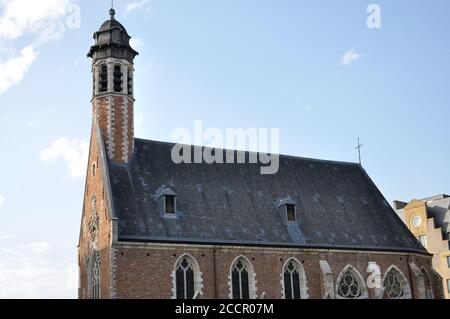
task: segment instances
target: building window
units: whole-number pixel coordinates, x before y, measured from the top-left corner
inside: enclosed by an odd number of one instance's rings
[[[91,274],[91,286],[92,298],[95,299],[100,299],[100,258],[97,252],[93,256],[94,261],[93,259]]]
[[[418,228],[422,223],[422,218],[419,216],[417,215],[412,218],[412,223],[413,227]]]
[[[94,178],[96,175],[96,163],[93,163],[92,166],[92,174]]]
[[[341,273],[338,277],[336,289],[336,297],[342,299],[357,299],[368,298],[368,291],[365,285],[365,281],[356,269],[349,264]]]
[[[194,269],[192,265],[191,260],[184,256],[179,262],[176,269],[176,299],[193,299],[195,292],[194,273]]]
[[[300,275],[297,263],[292,260],[285,266],[284,275],[284,283],[285,299],[301,299],[300,279]]]
[[[338,291],[340,296],[351,299],[357,298],[361,296],[361,289],[360,285],[358,281],[354,275],[351,270],[347,270],[339,283],[339,287]]]
[[[185,254],[179,258],[175,264],[174,269],[172,273],[173,285],[173,292],[172,299],[195,299],[202,294],[203,283],[202,278],[202,274],[198,265],[194,258],[189,255]]]
[[[450,267],[450,256],[447,256],[447,263],[449,269]]]
[[[447,290],[450,295],[450,279],[447,279]]]
[[[396,270],[392,269],[386,276],[383,283],[384,285],[386,294],[389,299],[397,299],[403,296],[404,293],[403,288],[402,280],[400,276]]]
[[[165,210],[164,209],[165,214],[175,214],[175,196],[171,195],[166,195],[165,198],[164,202],[164,206]]]
[[[108,88],[108,69],[106,65],[101,65],[100,72],[99,91],[102,92],[106,92]]]
[[[249,272],[247,269],[246,264],[240,258],[235,264],[232,270],[232,295],[233,299],[250,299],[249,288]]]
[[[420,235],[419,238],[419,240],[424,248],[427,248],[427,239],[426,235]]]
[[[295,205],[291,204],[287,204],[289,205],[286,205],[287,215],[287,221],[290,222],[295,222],[296,220],[296,216]]]
[[[114,74],[113,72],[114,78],[114,91],[117,92],[122,92],[122,82],[123,82],[122,78],[123,74],[122,73],[121,67],[120,65],[116,65],[114,68]]]
[[[411,293],[411,289],[407,280],[403,273],[399,270],[396,266],[392,265],[385,274],[383,281],[383,286],[385,290],[386,297],[390,299],[409,299],[412,297]]]

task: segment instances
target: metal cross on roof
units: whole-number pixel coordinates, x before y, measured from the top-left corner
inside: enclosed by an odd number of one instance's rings
[[[363,146],[364,145],[360,144],[360,140],[358,136],[357,142],[357,146],[358,147],[354,148],[358,150],[359,163],[360,165],[362,164],[361,157],[361,149]]]

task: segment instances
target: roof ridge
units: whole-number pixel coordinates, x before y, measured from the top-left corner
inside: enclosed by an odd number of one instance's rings
[[[321,159],[308,157],[291,155],[285,154],[276,154],[268,153],[273,155],[277,155],[283,158],[288,158],[297,159],[320,162],[331,163],[356,166],[360,167],[362,170],[362,166],[359,163],[355,162],[342,161],[334,160]],[[239,150],[235,149],[217,148],[212,147],[203,145],[188,144],[182,143],[183,145],[206,148],[218,149],[226,151],[243,152],[247,154],[255,153],[260,154],[264,154],[264,152],[260,152]],[[163,144],[174,145],[178,143],[165,141],[161,141],[139,138],[134,137],[135,141],[138,140],[144,142],[151,142]]]

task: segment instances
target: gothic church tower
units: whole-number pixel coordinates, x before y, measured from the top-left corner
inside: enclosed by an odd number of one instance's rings
[[[133,60],[138,53],[130,46],[130,37],[124,27],[115,18],[115,10],[110,9],[110,19],[104,22],[98,31],[94,33],[95,44],[90,49],[88,57],[92,58],[93,88],[93,116],[100,128],[104,140],[108,158],[117,163],[127,163],[134,150],[134,122],[133,71]]]

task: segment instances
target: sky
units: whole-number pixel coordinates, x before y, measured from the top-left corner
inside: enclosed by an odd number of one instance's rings
[[[311,1],[289,0],[115,0],[116,17],[133,37],[132,45],[140,54],[135,60],[135,132],[137,137],[155,140],[171,141],[173,131],[178,128],[193,129],[194,120],[202,120],[205,127],[228,128],[280,128],[280,152],[284,154],[342,161],[358,162],[357,137],[361,138],[363,166],[390,203],[395,199],[408,201],[450,191],[449,146],[450,92],[449,87],[450,63],[449,20],[450,4],[448,0],[421,1],[415,0],[319,0]],[[77,298],[77,249],[91,120],[92,79],[90,61],[86,55],[93,42],[92,35],[108,17],[110,1],[64,0],[0,0],[0,147],[1,151],[0,180],[0,298]],[[367,21],[373,13],[373,4],[377,4],[380,20],[369,29]]]

